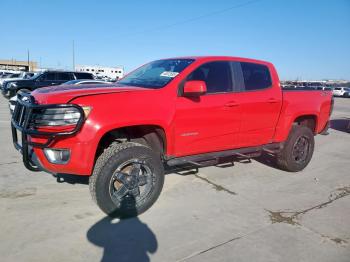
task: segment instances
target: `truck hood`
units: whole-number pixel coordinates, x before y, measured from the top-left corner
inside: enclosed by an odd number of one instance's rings
[[[88,85],[67,85],[53,86],[41,88],[37,89],[31,93],[39,104],[53,104],[68,103],[72,100],[78,97],[85,96],[104,94],[125,92],[146,91],[151,89],[132,86],[126,86],[118,84],[110,85],[112,84],[100,85],[86,84]]]

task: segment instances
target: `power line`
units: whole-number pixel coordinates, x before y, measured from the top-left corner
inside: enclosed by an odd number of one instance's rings
[[[175,23],[149,29],[142,31],[129,34],[121,35],[119,36],[122,37],[131,36],[141,34],[153,32],[163,30],[168,28],[193,22],[199,20],[204,19],[204,18],[216,15],[230,11],[234,9],[240,8],[263,0],[252,0],[247,2],[239,4],[223,9],[204,14],[196,17],[191,18]]]

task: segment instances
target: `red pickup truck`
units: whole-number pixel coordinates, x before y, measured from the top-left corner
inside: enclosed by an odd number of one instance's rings
[[[279,167],[284,170],[294,172],[304,169],[311,159],[314,149],[314,136],[327,129],[333,103],[332,94],[328,91],[282,91],[274,65],[268,62],[234,57],[182,57],[153,61],[133,71],[114,85],[57,86],[38,89],[30,94],[20,93],[12,119],[12,132],[15,147],[22,152],[24,165],[35,172],[43,170],[53,174],[71,174],[89,177],[90,190],[93,198],[105,213],[115,216],[132,216],[142,213],[154,203],[160,194],[163,185],[165,168],[186,165],[198,167],[212,165],[228,156],[253,157],[265,151],[274,156]]]

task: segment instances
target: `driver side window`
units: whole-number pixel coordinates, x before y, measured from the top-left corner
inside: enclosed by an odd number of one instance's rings
[[[207,89],[207,93],[224,93],[232,91],[232,86],[231,71],[229,62],[223,61],[218,61],[216,62],[210,62],[200,66],[196,69],[187,77],[187,81],[195,80],[204,81],[206,84]]]
[[[45,75],[41,76],[40,82],[41,81],[50,81],[55,80],[55,73],[46,73]]]

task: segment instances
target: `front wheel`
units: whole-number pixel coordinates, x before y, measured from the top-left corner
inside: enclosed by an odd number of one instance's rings
[[[89,185],[92,197],[103,212],[113,217],[132,217],[142,213],[151,207],[157,199],[161,192],[164,181],[164,174],[163,165],[159,155],[155,154],[149,147],[136,143],[127,142],[125,143],[114,143],[103,152],[98,158],[94,169],[93,174],[90,178]]]
[[[303,170],[307,166],[311,159],[313,154],[314,148],[314,137],[313,133],[310,128],[303,126],[297,125],[293,126],[288,138],[284,145],[283,149],[277,156],[277,163],[278,167],[286,171],[293,172],[297,172]]]

